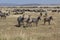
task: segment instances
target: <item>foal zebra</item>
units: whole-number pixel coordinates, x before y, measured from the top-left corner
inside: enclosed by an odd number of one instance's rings
[[[49,26],[52,19],[53,21],[53,17],[51,16],[49,17],[44,18],[44,25],[47,21],[49,24]]]

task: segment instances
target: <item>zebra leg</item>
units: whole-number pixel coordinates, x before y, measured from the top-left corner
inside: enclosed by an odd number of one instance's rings
[[[5,18],[6,20],[6,15]]]
[[[38,22],[36,22],[36,27],[38,24]]]
[[[26,25],[27,26],[29,26],[29,22],[27,20]]]
[[[19,21],[18,22],[18,27],[22,26],[21,25]]]
[[[32,22],[29,22],[29,26],[32,26]]]
[[[28,21],[26,24],[27,27],[31,25],[30,24]]]
[[[44,21],[44,26],[46,22],[47,21]]]
[[[33,24],[28,22],[28,26],[33,26],[31,25]]]
[[[25,26],[29,25],[28,24],[27,21]]]
[[[23,24],[22,25],[24,26],[24,22],[22,22]]]
[[[50,26],[50,21],[48,22],[49,24]]]

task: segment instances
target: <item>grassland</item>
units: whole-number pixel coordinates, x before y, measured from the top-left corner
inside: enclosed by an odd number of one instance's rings
[[[37,27],[36,27],[34,23],[32,27],[28,27],[24,28],[21,26],[22,27],[18,27],[14,26],[17,24],[17,17],[20,15],[11,15],[6,18],[8,19],[0,19],[0,40],[60,40],[60,14],[56,13],[58,12],[55,13],[49,12],[48,15],[52,15],[54,19],[53,20],[51,23],[51,25],[48,25],[46,22],[46,25],[43,25],[43,20],[39,21],[39,23]],[[39,15],[39,13],[25,12],[26,15],[32,15],[30,16],[35,17]]]

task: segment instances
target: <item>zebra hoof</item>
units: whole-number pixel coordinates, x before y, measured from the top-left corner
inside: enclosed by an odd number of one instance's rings
[[[16,27],[20,27],[20,25],[15,25]]]

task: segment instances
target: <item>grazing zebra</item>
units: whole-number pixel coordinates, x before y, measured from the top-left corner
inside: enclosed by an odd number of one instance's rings
[[[24,19],[24,14],[21,18],[21,16],[17,18],[18,23],[18,27],[22,26],[21,25],[22,22],[24,27],[24,21],[23,23]]]
[[[53,20],[53,17],[51,16],[49,17],[44,18],[44,25],[47,21],[48,22],[50,26],[50,21]]]
[[[32,21],[30,21],[30,25],[31,23],[35,23],[37,27],[39,20],[41,20],[41,17],[39,16],[36,18],[32,18]]]
[[[4,13],[0,13],[0,17],[2,18],[3,16],[6,20],[6,14]]]
[[[30,19],[30,15],[28,15],[28,19],[27,17],[25,21],[27,26],[28,26]]]

